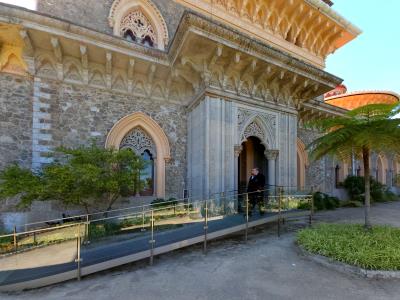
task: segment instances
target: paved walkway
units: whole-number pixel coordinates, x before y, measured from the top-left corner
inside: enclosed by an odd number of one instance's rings
[[[146,261],[84,278],[81,282],[73,281],[54,286],[12,295],[0,295],[0,299],[149,299],[318,299],[399,299],[400,291],[400,280],[371,280],[343,274],[326,268],[299,256],[294,245],[295,229],[304,225],[297,223],[289,223],[285,233],[279,239],[276,235],[276,228],[272,226],[255,231],[249,236],[249,243],[243,244],[243,235],[237,235],[231,239],[212,242],[207,255],[202,255],[201,246],[195,246],[158,257],[153,267],[148,267]],[[400,203],[379,204],[371,209],[374,223],[400,225]],[[318,221],[362,222],[362,209],[355,209],[341,209],[331,212],[324,212],[317,215]]]

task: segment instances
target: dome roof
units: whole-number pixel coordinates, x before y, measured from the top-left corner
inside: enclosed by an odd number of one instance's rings
[[[389,91],[358,91],[349,93],[335,94],[327,93],[325,96],[325,103],[349,110],[370,104],[391,104],[400,103],[400,96],[396,93]]]

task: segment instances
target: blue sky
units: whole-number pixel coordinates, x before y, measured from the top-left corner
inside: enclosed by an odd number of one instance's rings
[[[400,0],[333,0],[335,4],[333,7],[336,11],[362,30],[363,32],[360,36],[328,57],[326,70],[344,79],[344,84],[348,87],[349,91],[360,90],[391,90],[400,94]]]

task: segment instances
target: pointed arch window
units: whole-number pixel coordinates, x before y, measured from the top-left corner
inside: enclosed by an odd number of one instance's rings
[[[168,31],[166,23],[156,5],[150,0],[114,0],[110,10],[109,18],[109,23],[115,35],[120,36],[129,41],[138,43],[148,47],[153,47],[162,50],[166,48],[169,42]]]
[[[129,41],[133,42],[137,42],[149,47],[155,47],[157,43],[155,33],[153,26],[149,20],[140,10],[136,10],[129,13],[122,19],[120,29],[121,27],[121,36]]]
[[[120,145],[120,149],[129,149],[133,151],[137,155],[142,157],[147,163],[145,169],[140,171],[139,178],[140,182],[140,186],[139,190],[134,191],[135,196],[154,196],[154,188],[155,178],[154,165],[155,167],[154,161],[156,154],[156,148],[154,143],[150,136],[143,130],[139,126],[127,133],[123,139]]]

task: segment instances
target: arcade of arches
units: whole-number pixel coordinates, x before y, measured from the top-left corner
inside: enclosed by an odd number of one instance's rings
[[[395,157],[389,161],[387,154],[382,154],[372,156],[370,161],[371,171],[371,176],[379,182],[390,187],[400,187],[400,157]],[[346,178],[348,176],[352,174],[356,176],[364,176],[363,164],[360,161],[356,160],[352,163],[351,161],[338,161],[334,160],[332,166],[334,177],[334,187],[338,189]],[[307,175],[309,167],[310,167],[308,155],[305,145],[300,139],[297,139],[297,187],[300,191],[308,186],[308,182]]]

